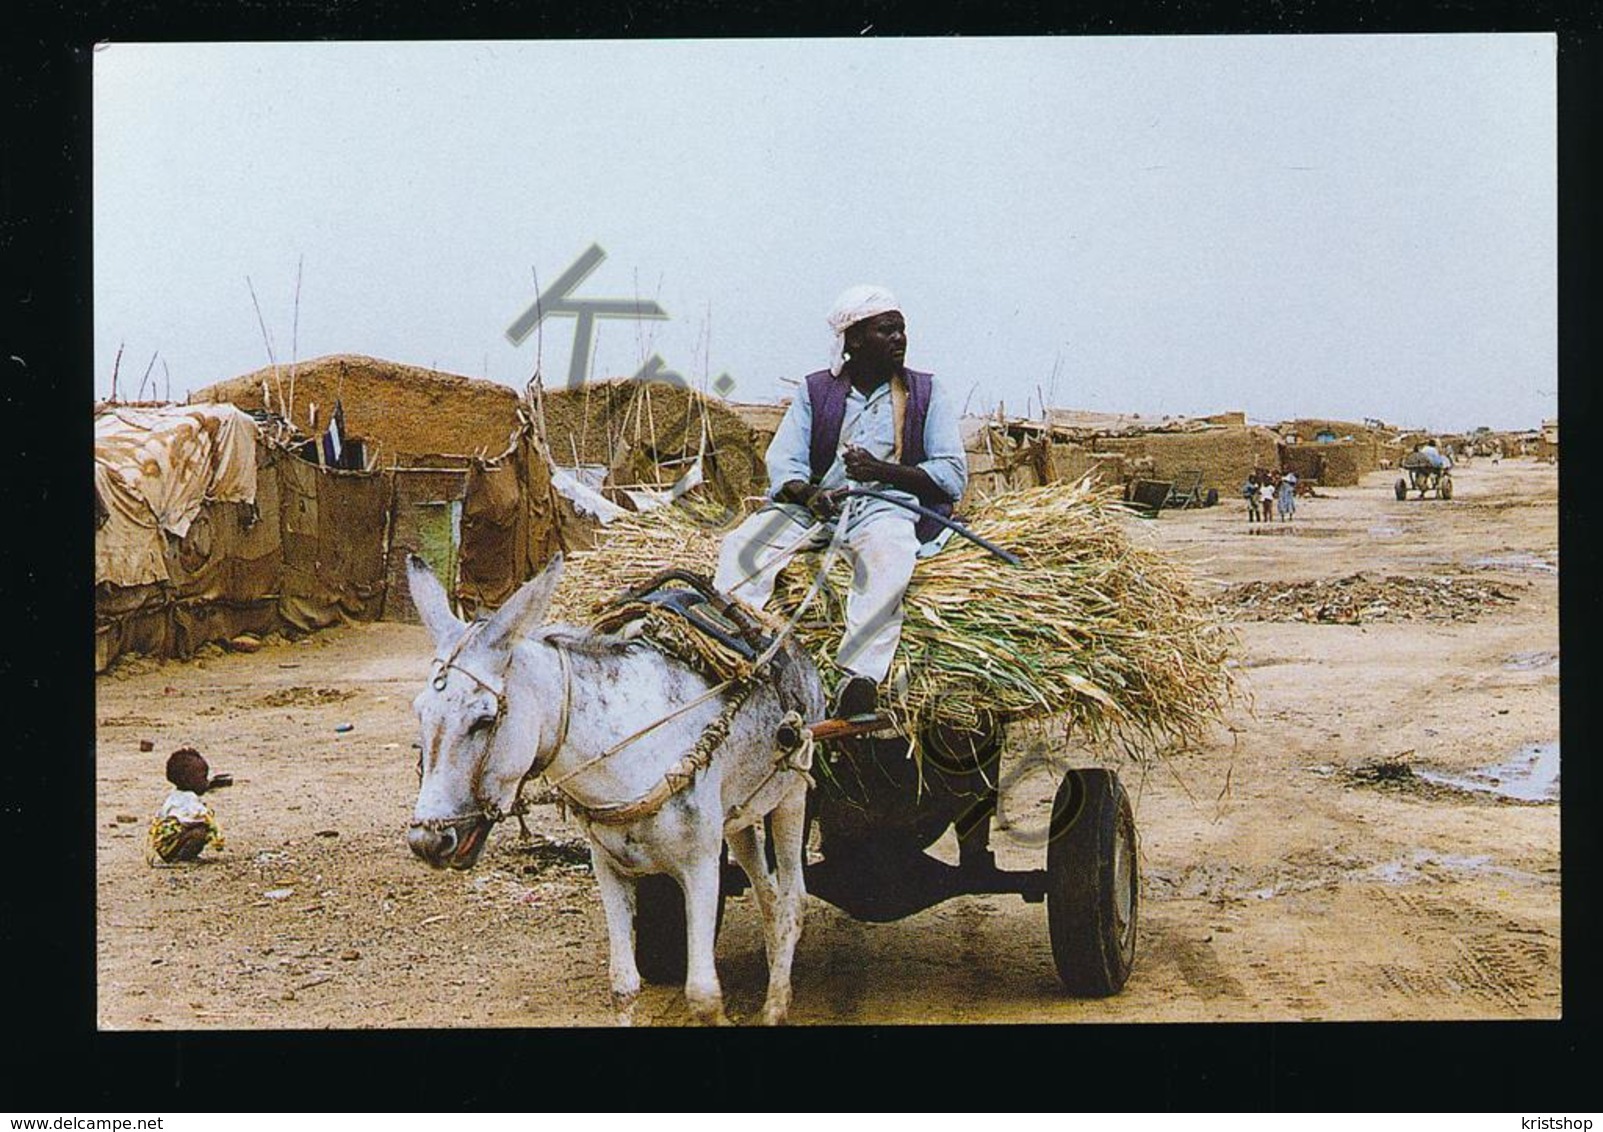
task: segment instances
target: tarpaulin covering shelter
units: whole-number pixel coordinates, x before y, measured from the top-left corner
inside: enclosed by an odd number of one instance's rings
[[[189,405],[147,409],[107,408],[96,419],[95,480],[105,517],[96,530],[96,670],[101,670],[123,652],[186,657],[206,641],[230,639],[242,633],[317,629],[349,619],[376,618],[382,603],[389,481],[383,473],[335,472],[307,463],[264,439],[251,416],[230,405]]]
[[[526,416],[504,452],[494,458],[441,458],[438,466],[345,471],[319,466],[262,433],[251,416],[228,404],[212,404],[138,410],[110,406],[96,419],[96,669],[101,671],[123,652],[185,658],[206,642],[230,640],[244,633],[307,632],[350,621],[415,618],[405,584],[404,557],[418,552],[451,584],[465,615],[497,606],[559,550],[561,500],[551,489],[549,460]]]
[[[466,613],[497,608],[525,581],[539,572],[559,549],[569,548],[564,536],[566,503],[552,488],[552,466],[536,431],[526,424],[507,451],[494,461],[475,460],[468,469],[463,490],[459,568],[456,591]]]
[[[153,408],[116,407],[103,412],[95,421],[94,474],[98,513],[105,516],[97,531],[95,581],[127,586],[166,580],[170,576],[163,555],[163,531],[184,539],[205,501],[254,503],[257,484],[254,444],[256,426],[250,417],[233,406],[196,405]]]

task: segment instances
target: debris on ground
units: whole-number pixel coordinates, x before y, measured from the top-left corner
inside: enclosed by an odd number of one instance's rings
[[[1535,792],[1521,792],[1524,782],[1517,783],[1514,790],[1502,790],[1503,783],[1485,770],[1471,772],[1464,777],[1423,766],[1416,768],[1413,762],[1416,750],[1408,749],[1393,755],[1367,760],[1336,770],[1336,776],[1347,786],[1373,789],[1412,796],[1422,800],[1500,804],[1532,805],[1557,801],[1556,752],[1553,757],[1554,772],[1551,782],[1541,779]],[[1526,759],[1534,769],[1536,758]]]
[[[263,707],[312,706],[326,705],[346,701],[356,696],[355,690],[330,688],[313,688],[302,686],[293,686],[268,693],[256,701],[257,705]]]
[[[1474,621],[1486,608],[1514,604],[1521,595],[1508,584],[1462,575],[1370,578],[1360,572],[1333,580],[1303,582],[1251,581],[1226,587],[1217,604],[1221,613],[1237,621],[1306,622],[1353,624],[1382,621]]]
[[[1347,770],[1346,777],[1353,781],[1375,784],[1405,781],[1414,778],[1414,773],[1410,761],[1415,753],[1415,749],[1409,749],[1393,755],[1374,760],[1365,761]]]
[[[526,840],[519,840],[513,850],[517,855],[528,859],[531,863],[524,867],[524,872],[539,872],[551,866],[561,866],[589,868],[591,861],[589,842],[583,838],[564,839],[534,833]]]

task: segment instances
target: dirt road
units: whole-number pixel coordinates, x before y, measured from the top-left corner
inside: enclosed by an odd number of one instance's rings
[[[1243,686],[1251,695],[1208,747],[1122,770],[1137,806],[1144,890],[1136,968],[1123,994],[1101,1002],[1066,999],[1053,972],[1042,908],[1011,897],[963,897],[895,924],[862,924],[812,898],[796,966],[794,1023],[1557,1018],[1560,1006],[1560,860],[1556,770],[1559,727],[1556,468],[1524,461],[1478,462],[1457,472],[1455,499],[1395,501],[1388,472],[1301,502],[1293,523],[1248,527],[1243,504],[1165,515],[1139,532],[1194,564],[1240,627]],[[185,663],[125,662],[98,680],[98,1016],[103,1029],[588,1025],[609,1023],[603,919],[577,830],[546,805],[532,811],[533,846],[503,826],[472,873],[434,873],[409,856],[402,839],[415,788],[411,697],[421,685],[431,648],[421,627],[378,623]],[[214,800],[228,845],[192,866],[153,868],[144,860],[146,822],[163,795],[165,754],[188,742],[237,780]],[[717,951],[729,1009],[738,1020],[757,1013],[765,975],[755,908],[746,896],[731,902]],[[1040,867],[1035,835],[1053,784],[1036,775],[1005,801],[1012,826],[993,838],[1003,867]],[[636,1017],[668,1025],[688,1021],[677,991],[648,987]]]

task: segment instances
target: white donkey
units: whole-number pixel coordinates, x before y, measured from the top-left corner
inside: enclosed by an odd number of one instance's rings
[[[468,869],[477,861],[492,825],[508,815],[523,779],[542,773],[565,794],[588,829],[593,867],[608,926],[611,992],[620,1023],[629,1024],[641,983],[633,949],[637,877],[668,873],[684,891],[687,932],[686,1002],[698,1022],[727,1023],[713,957],[723,840],[749,877],[762,918],[770,973],[762,1021],[780,1025],[789,1012],[791,964],[803,921],[806,768],[777,755],[774,737],[784,716],[780,683],[808,718],[820,718],[824,701],[816,671],[801,650],[787,641],[784,662],[764,671],[742,702],[734,689],[721,693],[691,668],[640,642],[561,625],[541,626],[561,574],[560,554],[487,620],[468,624],[453,615],[444,588],[415,554],[407,561],[411,596],[434,640],[435,654],[429,681],[413,703],[421,724],[420,789],[407,839],[412,851],[432,866]],[[769,815],[777,870],[768,868],[760,830]],[[706,766],[685,762],[700,752]]]

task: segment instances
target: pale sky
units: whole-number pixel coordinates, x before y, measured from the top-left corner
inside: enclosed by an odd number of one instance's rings
[[[536,364],[536,337],[514,347],[505,332],[536,294],[595,243],[608,255],[575,296],[656,299],[666,322],[599,321],[595,374],[631,374],[654,352],[695,384],[727,372],[735,400],[774,400],[828,360],[827,308],[847,285],[874,281],[897,293],[909,327],[908,363],[950,382],[973,410],[1038,411],[1040,389],[1055,406],[1161,415],[1243,409],[1256,421],[1321,415],[1453,429],[1532,427],[1557,414],[1555,38],[1546,34],[1375,36],[108,45],[94,57],[95,395],[105,396],[121,342],[120,395],[132,396],[148,363],[174,396],[267,364],[246,277],[252,280],[279,360],[356,352],[522,386]],[[549,319],[539,349],[548,383],[566,380],[574,319]],[[297,261],[304,259],[297,326],[294,301]]]

